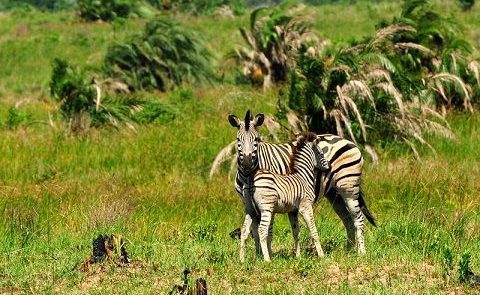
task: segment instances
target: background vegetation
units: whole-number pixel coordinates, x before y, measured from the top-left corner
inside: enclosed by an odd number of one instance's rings
[[[194,54],[206,49],[213,54],[207,62],[213,84],[188,79],[165,89],[130,87],[122,75],[112,75],[107,66],[112,46],[139,46],[132,54],[144,67],[164,61],[163,49],[173,41],[162,43],[145,55],[145,29],[151,18],[136,17],[105,22],[88,22],[80,18],[78,10],[43,11],[19,8],[0,13],[0,191],[0,292],[12,293],[167,293],[174,284],[180,284],[183,268],[191,268],[193,277],[204,277],[212,294],[253,294],[396,293],[400,294],[477,293],[479,288],[469,280],[468,271],[480,272],[479,164],[480,118],[477,113],[478,93],[475,74],[467,76],[468,63],[458,62],[457,73],[468,90],[473,111],[464,108],[462,90],[453,84],[445,87],[445,97],[459,100],[458,107],[445,105],[445,117],[434,117],[457,139],[449,140],[419,130],[418,134],[434,148],[434,152],[424,145],[417,145],[416,150],[422,161],[415,161],[407,143],[399,143],[400,133],[393,133],[383,112],[402,117],[394,95],[383,106],[377,99],[382,96],[374,92],[376,112],[366,105],[362,117],[369,141],[363,141],[361,127],[356,115],[349,112],[353,135],[361,144],[370,143],[380,156],[381,162],[374,166],[368,155],[363,182],[367,202],[381,224],[378,228],[366,227],[367,256],[361,258],[346,250],[343,226],[324,199],[316,206],[317,221],[322,243],[328,254],[324,259],[317,259],[308,253],[308,232],[301,227],[303,257],[295,260],[291,250],[292,240],[287,218],[278,215],[274,235],[274,255],[272,263],[267,264],[255,257],[253,246],[249,243],[247,263],[241,265],[237,258],[239,242],[230,238],[228,233],[241,225],[243,208],[234,190],[227,162],[211,180],[207,178],[215,155],[236,136],[226,120],[228,113],[242,114],[247,108],[274,116],[285,126],[289,126],[287,114],[293,109],[301,120],[303,107],[296,108],[291,104],[293,86],[299,86],[291,76],[267,89],[255,85],[229,57],[236,48],[248,45],[238,28],[251,28],[251,8],[259,3],[247,0],[244,14],[234,17],[166,8],[153,12],[168,14],[184,27],[177,36],[192,30],[206,44]],[[388,74],[405,104],[422,90],[396,83],[406,71],[393,72],[380,62],[377,55],[384,54],[396,68],[405,61],[396,51],[376,52],[377,58],[363,54],[365,62],[343,58],[343,49],[371,43],[381,29],[399,23],[401,5],[395,1],[340,1],[316,6],[284,6],[282,14],[310,18],[311,30],[321,44],[307,42],[299,45],[289,58],[300,80],[304,75],[309,83],[322,75],[305,76],[304,68],[309,64],[332,67],[331,57],[340,57],[338,64],[351,67],[350,77],[358,77],[380,65]],[[90,272],[81,272],[78,267],[91,252],[92,239],[103,233],[117,233],[125,237],[132,262],[130,266],[119,268],[107,264]],[[480,13],[477,4],[464,12],[457,1],[434,1],[435,11],[458,24],[465,40],[472,46],[465,54],[467,61],[478,60]],[[69,127],[71,110],[88,113],[89,126],[74,134]],[[429,31],[422,40],[401,32],[386,41],[392,47],[405,39],[428,48]],[[284,36],[267,17],[266,43]],[[433,57],[410,50],[415,66],[419,59],[424,68]],[[420,67],[420,71],[410,74],[439,74]],[[266,139],[273,141],[266,127],[261,130]],[[369,114],[375,115],[382,122],[369,121]],[[443,47],[439,47],[434,57],[442,55]],[[178,65],[173,60],[165,72]],[[182,78],[199,73],[178,74]],[[288,139],[288,131],[278,136]],[[442,116],[441,104],[435,110]],[[437,90],[436,101],[443,101]]]

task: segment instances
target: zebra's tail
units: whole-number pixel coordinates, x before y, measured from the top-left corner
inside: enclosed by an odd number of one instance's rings
[[[372,225],[376,227],[377,225],[376,219],[375,218],[371,212],[369,211],[365,202],[364,196],[362,191],[360,190],[358,201],[359,201],[360,208],[362,212],[366,218]]]

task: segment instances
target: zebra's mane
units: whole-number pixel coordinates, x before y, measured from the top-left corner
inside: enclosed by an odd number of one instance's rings
[[[248,131],[250,126],[251,117],[251,113],[250,110],[247,110],[244,121],[245,126],[245,130]]]
[[[315,139],[316,141],[317,136],[316,134],[312,132],[307,132],[309,133],[304,134],[299,137],[298,137],[296,141],[292,143],[292,152],[290,156],[289,163],[289,173],[291,173],[295,172],[294,170],[294,166],[296,159],[297,155],[303,148],[306,144],[308,142],[314,142]]]

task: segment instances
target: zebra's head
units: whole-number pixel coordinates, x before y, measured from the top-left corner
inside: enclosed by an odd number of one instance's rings
[[[250,110],[247,110],[244,121],[242,121],[234,115],[229,115],[228,120],[232,126],[238,128],[237,137],[238,168],[244,173],[249,174],[254,171],[255,171],[258,166],[258,145],[260,141],[260,137],[258,131],[258,127],[262,125],[264,121],[264,115],[261,113],[257,114],[252,120]]]

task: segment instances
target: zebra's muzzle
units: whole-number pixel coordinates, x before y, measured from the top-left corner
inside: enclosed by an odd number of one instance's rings
[[[246,155],[240,163],[241,169],[244,173],[249,174],[255,170],[256,166],[251,155],[248,155],[247,157]]]

